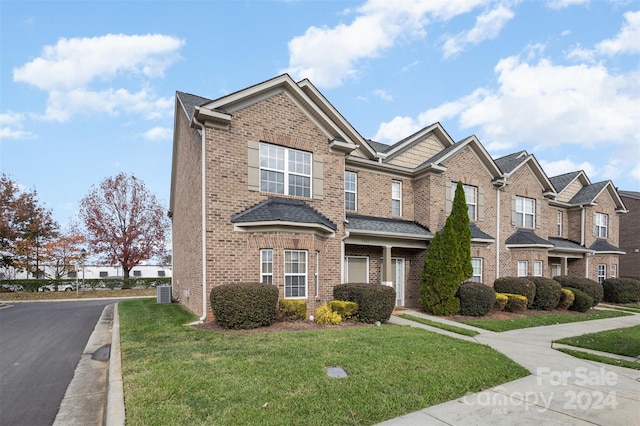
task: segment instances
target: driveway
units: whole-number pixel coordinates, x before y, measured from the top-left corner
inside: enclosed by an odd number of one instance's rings
[[[0,309],[0,425],[52,425],[61,403],[87,342],[105,306],[114,303],[113,299],[86,301],[16,303]]]

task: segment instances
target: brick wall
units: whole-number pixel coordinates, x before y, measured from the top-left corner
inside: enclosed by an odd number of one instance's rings
[[[620,257],[620,274],[623,276],[633,276],[640,277],[640,199],[623,196],[622,199],[626,207],[629,212],[620,216],[619,221],[619,246],[627,253]]]

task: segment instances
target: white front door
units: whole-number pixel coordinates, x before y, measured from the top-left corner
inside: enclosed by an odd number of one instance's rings
[[[405,278],[405,260],[402,258],[392,258],[391,262],[392,264],[392,271],[394,271],[394,287],[396,291],[396,306],[404,306],[404,300]]]

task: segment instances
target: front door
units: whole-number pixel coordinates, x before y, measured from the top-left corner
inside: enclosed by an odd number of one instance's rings
[[[405,260],[402,258],[392,258],[391,263],[394,279],[394,287],[396,291],[396,306],[404,306],[404,300],[405,278]]]

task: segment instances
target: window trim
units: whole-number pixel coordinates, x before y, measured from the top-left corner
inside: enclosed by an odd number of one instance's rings
[[[294,197],[309,198],[313,198],[313,154],[310,152],[264,142],[260,142],[258,152],[259,191],[262,192],[285,195]],[[267,166],[263,166],[262,162],[263,158],[263,147],[267,149],[272,147],[283,150],[284,154],[283,161],[283,170]],[[273,192],[263,187],[262,171],[269,171],[283,174],[283,192]],[[291,171],[289,165],[292,153],[301,153],[308,156],[309,162],[309,172],[308,174]],[[308,195],[290,194],[291,176],[298,176],[307,178],[309,183],[308,190]]]
[[[516,219],[516,226],[523,228],[536,228],[536,200],[532,198],[520,196],[516,195],[516,203],[515,207]],[[532,212],[527,212],[527,207],[525,202],[530,203],[532,208]],[[526,222],[526,217],[531,217],[531,226],[528,226]]]
[[[468,210],[469,220],[473,221],[477,221],[479,212],[478,202],[479,190],[478,186],[465,184],[463,182],[463,189],[465,196],[465,200]],[[455,198],[455,194],[457,187],[457,182],[451,181],[451,203]],[[467,196],[467,190],[471,189],[473,190],[473,202],[470,202]],[[473,212],[473,218],[469,213],[470,207]]]
[[[483,258],[473,258],[471,259],[472,263],[472,266],[473,270],[471,280],[473,282],[477,282],[482,283],[483,281]],[[476,274],[476,268],[474,264],[474,261],[479,261],[479,274]],[[480,278],[477,281],[476,278]]]
[[[617,264],[613,263],[610,266],[610,274],[611,278],[616,278],[617,276]]]
[[[288,249],[284,251],[284,299],[306,299],[308,292],[308,254],[307,250],[298,250]],[[304,272],[287,272],[287,253],[293,253],[304,254]],[[304,295],[290,296],[287,295],[288,291],[292,289],[292,286],[288,288],[287,279],[289,277],[300,277],[304,278]],[[298,265],[302,262],[297,261]],[[299,285],[295,287],[299,289]]]
[[[320,252],[316,250],[315,252],[314,279],[314,296],[317,297],[319,296],[319,264]]]
[[[357,211],[357,172],[345,171],[344,176],[344,181],[345,203],[345,210]],[[354,190],[348,190],[347,188],[347,174],[351,175],[355,178],[353,180]],[[354,199],[353,202],[353,209],[347,208],[347,194],[353,194]]]
[[[597,279],[598,283],[602,283],[607,277],[606,275],[607,273],[607,264],[598,264],[597,268]]]
[[[517,261],[517,277],[524,277],[528,276],[528,264],[529,262],[527,260]],[[525,272],[524,274],[521,274],[521,266],[524,266]]]
[[[562,237],[563,225],[563,212],[560,210],[558,210],[557,213],[557,224],[556,232],[558,237]]]
[[[273,285],[273,249],[260,249],[260,283]],[[270,265],[271,272],[264,272],[264,265]],[[266,254],[270,254],[270,259],[265,259],[264,256]],[[265,282],[265,278],[270,277],[270,282]]]
[[[393,179],[391,182],[391,216],[402,217],[402,181]],[[394,193],[396,187],[398,188],[397,193],[398,191],[398,197],[394,199]],[[394,202],[398,202],[397,213],[395,209]]]
[[[539,260],[535,260],[533,263],[533,276],[538,277],[542,277],[543,275],[543,261]]]
[[[608,229],[609,227],[608,214],[596,212],[595,215],[595,222],[594,224],[595,234],[597,238],[608,238]],[[604,221],[604,224],[600,223]]]

